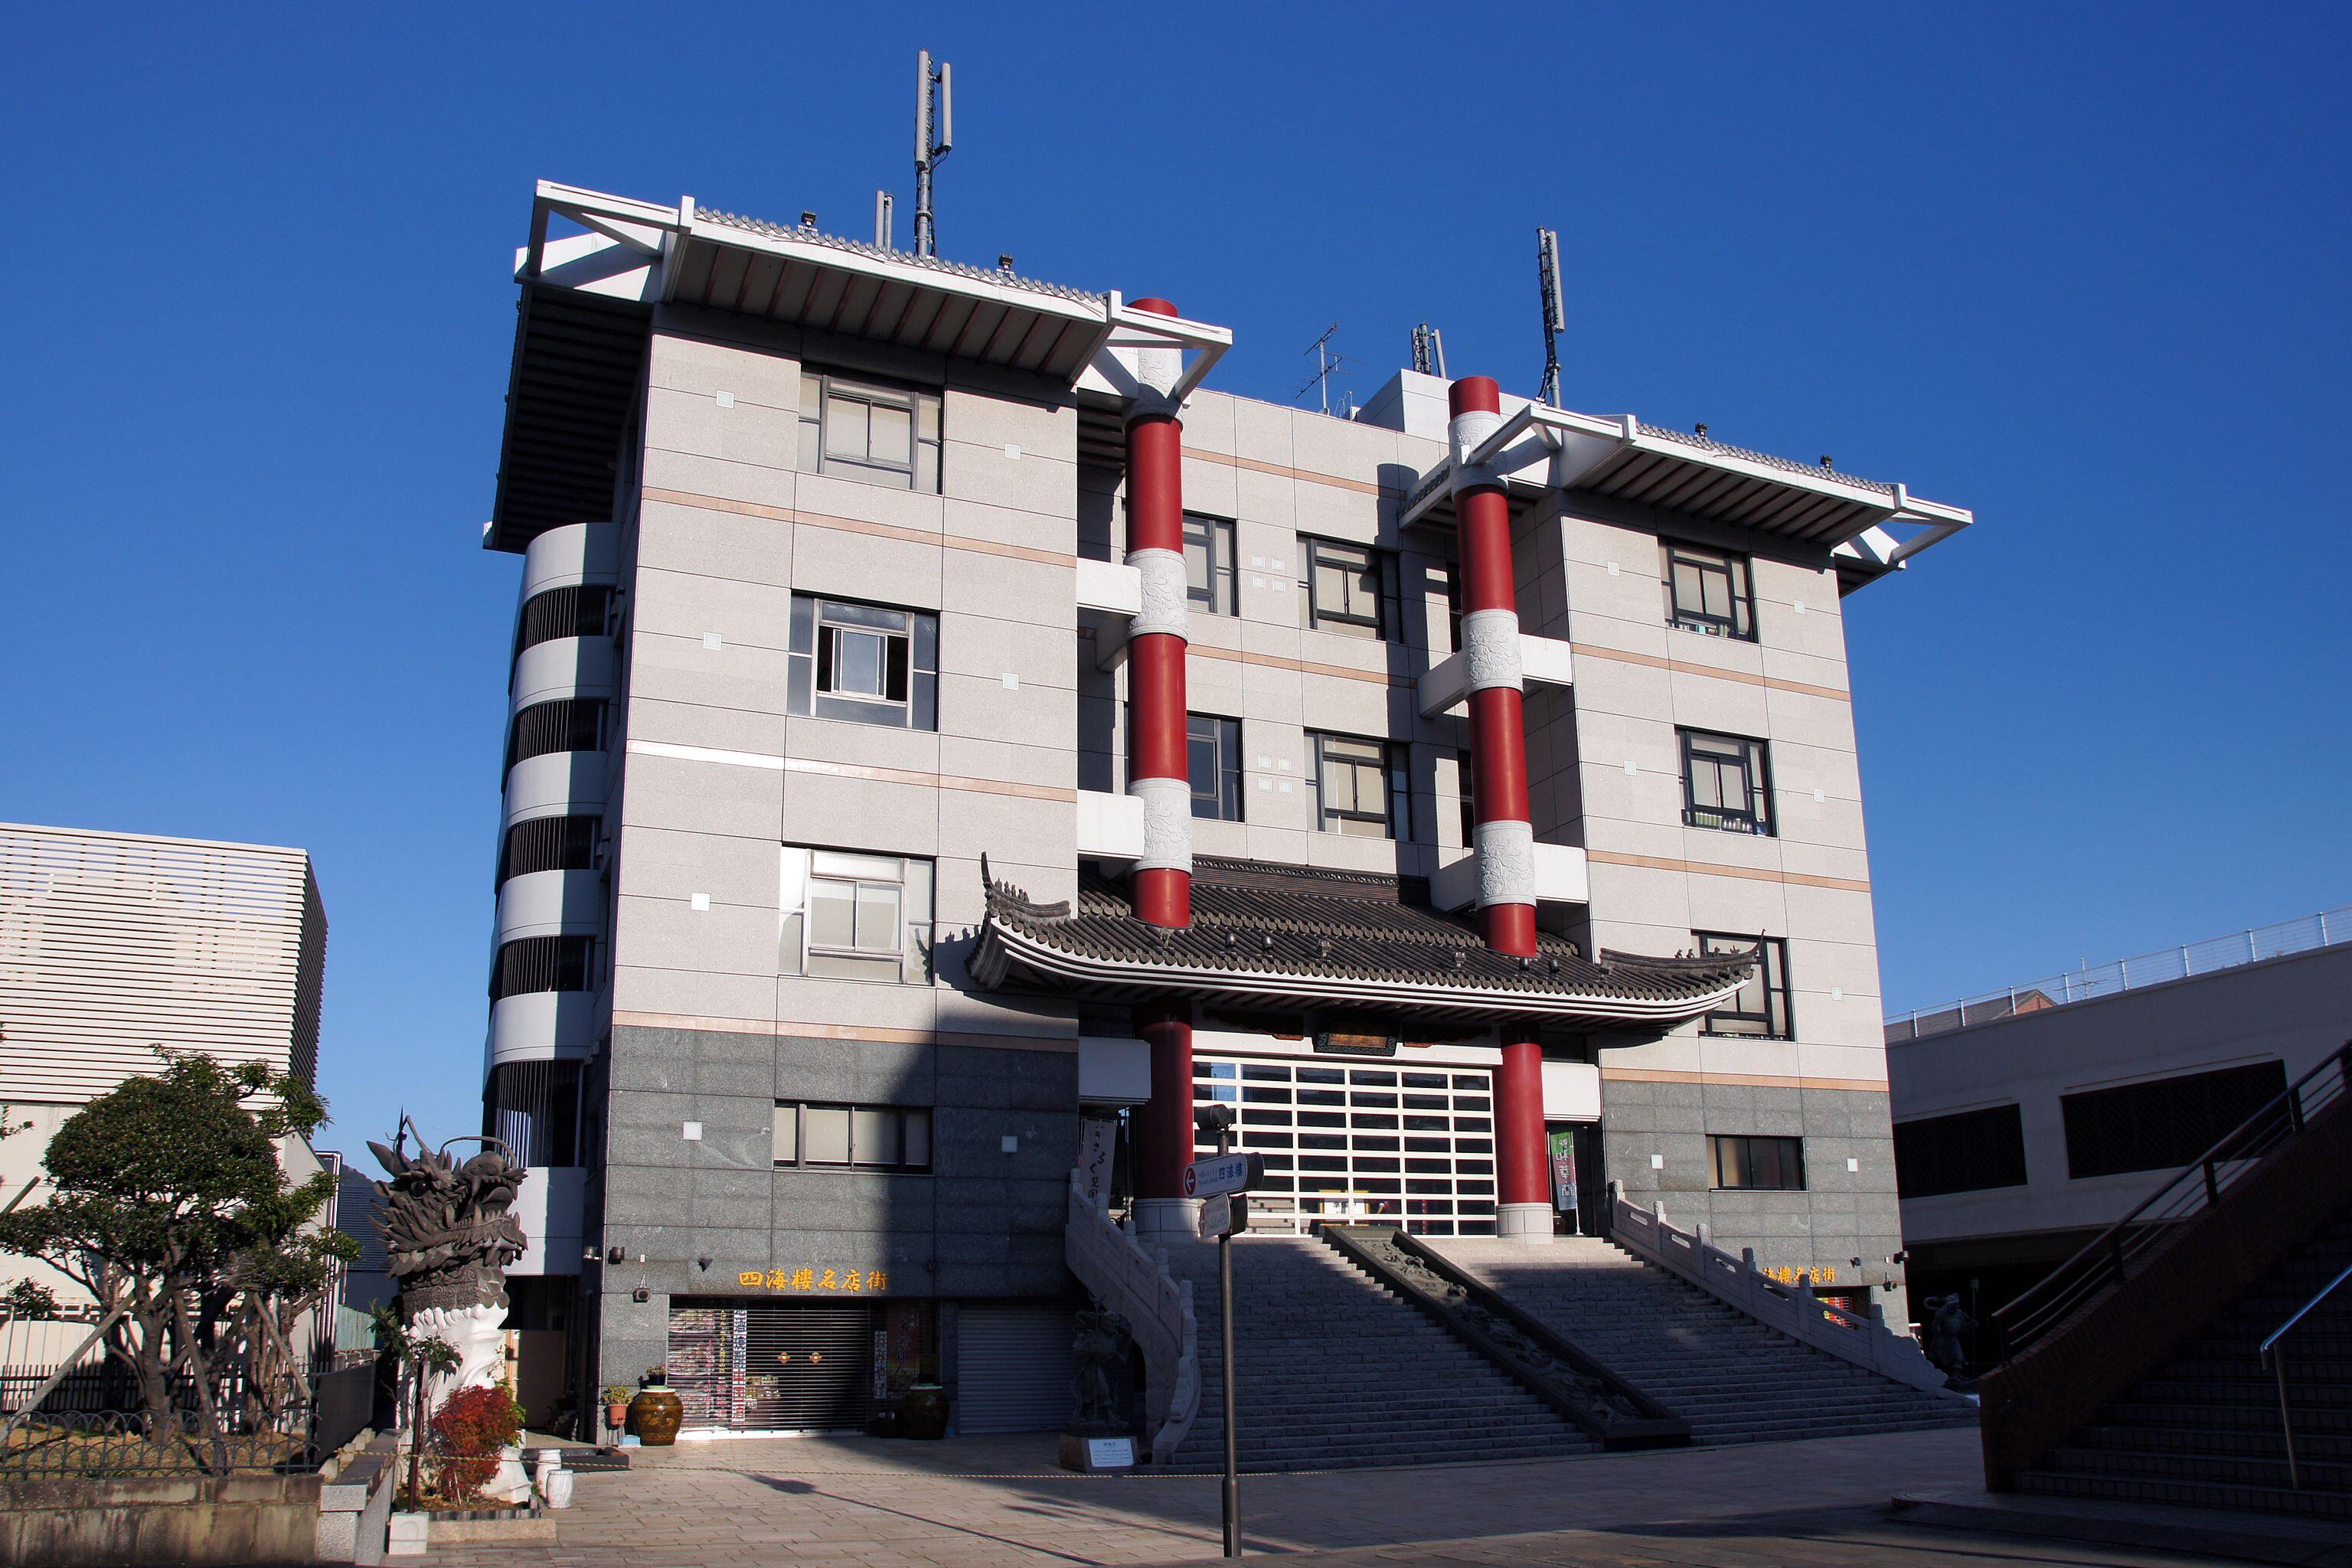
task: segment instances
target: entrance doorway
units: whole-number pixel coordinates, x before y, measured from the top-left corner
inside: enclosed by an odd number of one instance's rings
[[[1606,1198],[1603,1187],[1601,1124],[1590,1121],[1554,1121],[1547,1124],[1556,1234],[1598,1236],[1603,1234]]]

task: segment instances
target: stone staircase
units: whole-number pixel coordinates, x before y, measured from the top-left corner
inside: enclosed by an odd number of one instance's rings
[[[1559,1237],[1549,1247],[1477,1238],[1423,1238],[1433,1248],[1692,1424],[1695,1442],[1714,1445],[1877,1433],[1974,1424],[1974,1413],[1963,1403],[1894,1382],[1766,1327],[1677,1277],[1595,1238]]]
[[[2301,1489],[2289,1487],[2275,1377],[2259,1360],[2258,1345],[2352,1262],[2352,1209],[2339,1214],[2181,1346],[2171,1357],[2016,1479],[2022,1492],[2268,1511],[2352,1521],[2352,1283],[2324,1300],[2284,1342]]]
[[[1527,1390],[1316,1239],[1253,1236],[1234,1244],[1240,1465],[1246,1470],[1288,1470],[1549,1458],[1598,1452],[1598,1445]],[[1223,1379],[1215,1247],[1181,1242],[1168,1249],[1171,1273],[1192,1283],[1202,1378],[1201,1414],[1175,1455],[1172,1469],[1202,1471],[1223,1468]]]

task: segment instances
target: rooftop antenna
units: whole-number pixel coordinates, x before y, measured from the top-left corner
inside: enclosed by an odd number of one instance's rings
[[[875,216],[875,247],[886,251],[892,249],[892,236],[894,198],[887,190],[877,190],[876,195]]]
[[[1318,370],[1294,394],[1294,397],[1302,395],[1310,389],[1318,390],[1321,413],[1330,414],[1329,379],[1340,371],[1340,366],[1349,361],[1328,349],[1329,342],[1339,328],[1335,321],[1303,353],[1316,354]]]
[[[1442,335],[1439,330],[1425,321],[1412,329],[1412,368],[1416,373],[1433,375],[1441,379],[1447,377]]]
[[[928,258],[936,255],[933,195],[933,174],[936,163],[950,153],[952,143],[951,67],[944,61],[935,64],[928,50],[919,51],[919,88],[915,154],[916,173],[915,254]]]
[[[1546,356],[1546,362],[1538,400],[1548,406],[1559,406],[1559,382],[1557,338],[1564,330],[1565,322],[1557,234],[1554,229],[1538,229],[1538,270]]]

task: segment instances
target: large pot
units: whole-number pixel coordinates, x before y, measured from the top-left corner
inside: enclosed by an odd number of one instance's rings
[[[682,1403],[677,1394],[664,1384],[645,1387],[633,1398],[628,1406],[628,1426],[645,1447],[659,1447],[674,1445],[683,1416]]]
[[[908,1389],[900,1405],[900,1428],[906,1438],[936,1440],[945,1437],[948,1419],[948,1398],[942,1386],[932,1384],[917,1383]]]

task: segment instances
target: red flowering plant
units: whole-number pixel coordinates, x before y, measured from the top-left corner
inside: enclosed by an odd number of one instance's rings
[[[476,1387],[459,1389],[449,1395],[430,1421],[431,1450],[434,1457],[437,1489],[445,1500],[467,1505],[478,1500],[480,1489],[498,1469],[499,1450],[516,1442],[522,1429],[523,1412],[502,1386]]]

